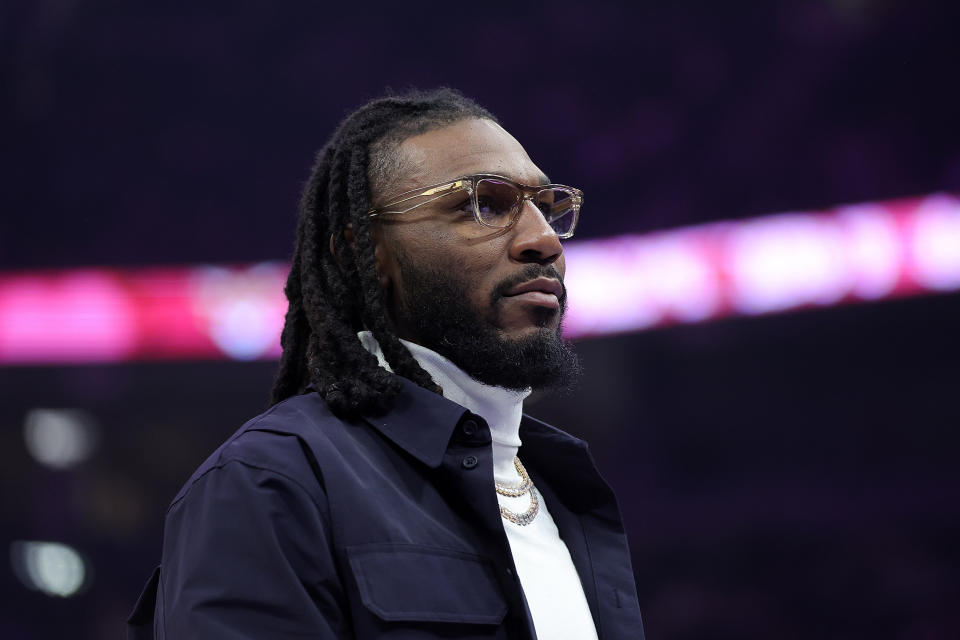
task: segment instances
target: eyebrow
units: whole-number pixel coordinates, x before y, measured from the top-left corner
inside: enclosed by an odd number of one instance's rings
[[[520,184],[527,184],[516,177],[495,171],[479,171],[474,174],[484,174],[502,177]],[[537,186],[549,184],[552,184],[549,178],[546,174],[541,172],[538,176],[538,182],[528,186]]]

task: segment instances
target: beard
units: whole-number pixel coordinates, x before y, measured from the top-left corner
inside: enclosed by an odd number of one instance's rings
[[[528,265],[515,276],[499,283],[491,294],[487,313],[480,312],[469,305],[466,294],[471,288],[470,284],[456,276],[457,271],[453,268],[445,270],[417,266],[404,255],[397,255],[398,262],[404,283],[402,296],[394,307],[399,326],[415,328],[416,336],[411,340],[444,356],[473,378],[485,384],[513,390],[539,390],[569,391],[582,371],[571,343],[561,338],[559,321],[555,330],[549,326],[555,316],[562,317],[566,307],[566,289],[559,299],[560,310],[536,306],[533,311],[537,329],[534,333],[518,338],[506,338],[499,329],[500,302],[509,288],[541,276],[550,277],[563,282],[554,266]]]

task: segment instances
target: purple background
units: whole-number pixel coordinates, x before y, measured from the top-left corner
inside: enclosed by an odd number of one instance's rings
[[[241,2],[143,6],[98,0],[9,2],[0,7],[0,160],[0,269],[288,259],[297,199],[314,153],[349,109],[389,87],[455,85],[495,112],[553,179],[582,187],[587,194],[580,239],[960,188],[959,4],[932,0],[732,3],[552,4],[535,9],[514,3],[407,5]],[[686,327],[581,342],[587,374],[577,396],[531,403],[530,412],[588,438],[606,476],[617,489],[629,528],[642,607],[650,638],[945,638],[960,635],[956,574],[960,567],[960,474],[957,470],[960,295],[939,296]],[[0,571],[0,638],[121,638],[121,622],[158,557],[163,509],[182,481],[223,438],[265,406],[274,363],[173,363],[102,366],[0,368],[1,545],[20,539],[59,540],[85,551],[97,572],[88,592],[60,601],[24,589],[7,570]],[[21,425],[26,410],[35,407],[85,407],[100,419],[104,437],[96,457],[74,471],[52,472],[37,465],[24,451]]]

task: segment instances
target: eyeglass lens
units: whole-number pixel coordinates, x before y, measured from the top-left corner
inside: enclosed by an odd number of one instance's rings
[[[523,193],[510,183],[493,179],[485,178],[477,181],[476,194],[479,217],[484,224],[493,227],[506,227],[510,225],[522,201]],[[571,235],[576,221],[573,193],[564,189],[549,188],[538,191],[533,198],[533,202],[540,210],[549,224],[559,236],[563,237]]]

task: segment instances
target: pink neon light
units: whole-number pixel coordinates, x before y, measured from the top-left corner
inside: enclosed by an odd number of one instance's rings
[[[108,272],[84,270],[53,277],[37,275],[3,278],[0,282],[0,362],[98,361],[127,359],[134,355],[138,338],[134,304],[118,279]]]
[[[937,194],[925,198],[839,207],[827,212],[779,214],[740,222],[727,222],[644,235],[569,243],[565,246],[570,307],[564,327],[570,337],[633,331],[673,323],[698,322],[733,314],[751,315],[891,297],[960,290],[960,200],[951,195]],[[243,360],[276,357],[286,304],[282,292],[287,266],[277,262],[241,267],[212,266],[124,271],[101,269],[0,275],[0,363],[45,363],[227,358]]]

